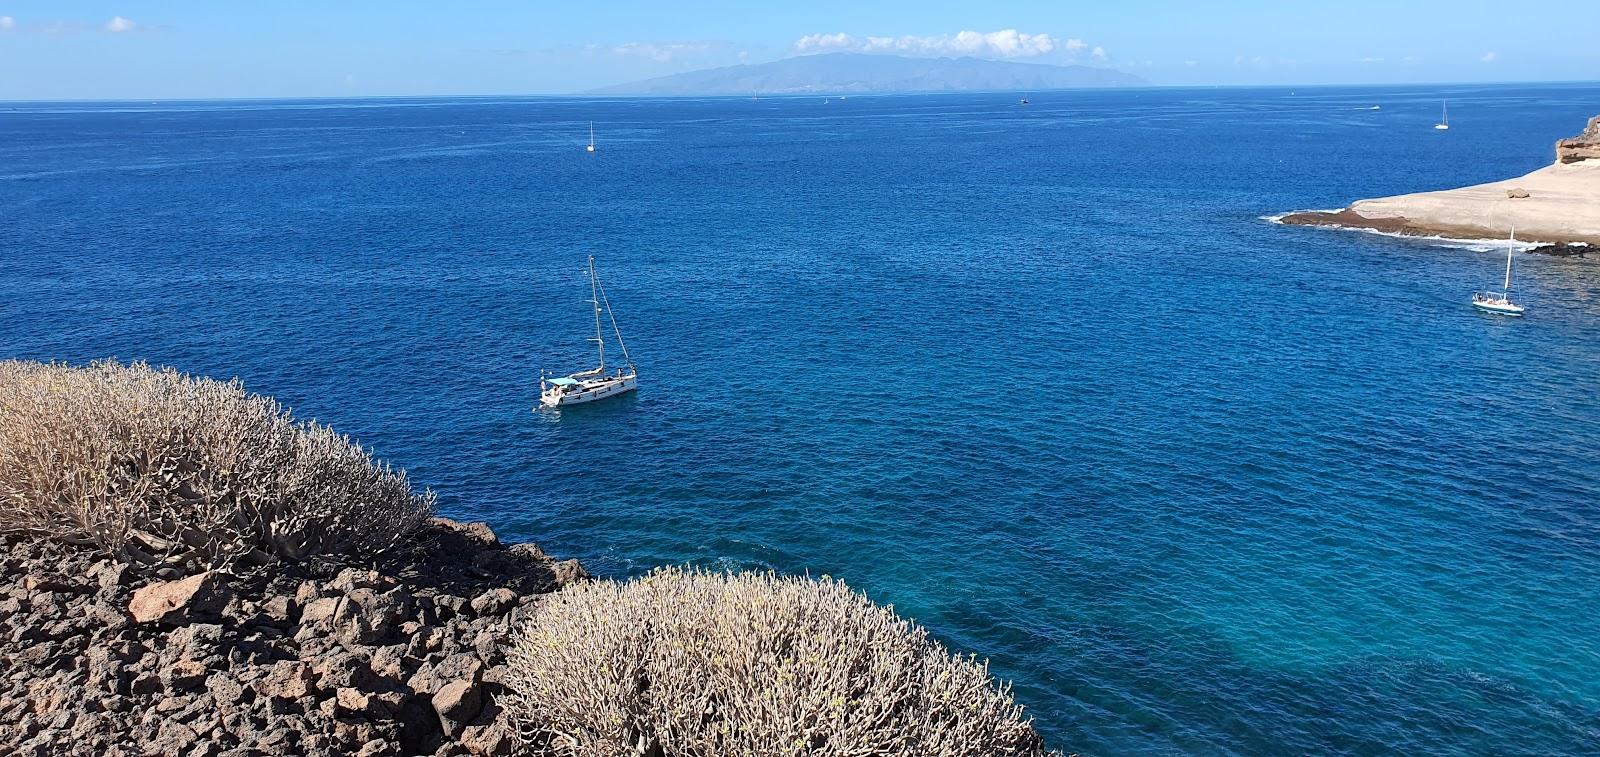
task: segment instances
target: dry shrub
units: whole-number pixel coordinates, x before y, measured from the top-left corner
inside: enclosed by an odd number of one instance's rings
[[[271,398],[248,394],[238,381],[224,383],[133,363],[99,362],[84,368],[5,360],[0,363],[0,531],[42,534],[72,542],[94,544],[124,558],[144,562],[168,560],[196,569],[328,555],[371,555],[386,549],[431,514],[432,493],[413,494],[404,473],[377,462],[351,439],[313,422],[297,422]]]
[[[568,588],[543,600],[510,651],[505,704],[527,746],[572,756],[875,755],[977,756],[1046,754],[1042,742],[1005,685],[995,685],[985,663],[952,655],[920,628],[836,581],[663,569],[630,583],[596,582]]]

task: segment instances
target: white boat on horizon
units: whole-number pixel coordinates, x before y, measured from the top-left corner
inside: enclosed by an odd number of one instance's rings
[[[595,137],[593,123],[591,120],[590,125],[591,138],[586,148],[586,152],[595,152]]]
[[[637,389],[637,372],[623,341],[608,299],[596,273],[594,258],[591,254],[588,259],[588,270],[591,281],[591,300],[587,301],[593,306],[595,321],[595,337],[589,338],[597,345],[598,367],[564,376],[548,377],[541,370],[540,385],[540,404],[545,407],[556,407],[591,402],[625,393]],[[613,373],[607,374],[602,326],[602,308],[609,319],[626,364]]]
[[[1448,124],[1448,116],[1447,101],[1442,101],[1442,121],[1435,124],[1434,129],[1437,130],[1447,130],[1450,128]]]
[[[1515,229],[1512,228],[1508,243],[1507,262],[1503,290],[1498,292],[1490,291],[1480,291],[1473,294],[1472,304],[1481,311],[1511,316],[1523,316],[1526,307],[1513,303],[1509,296],[1510,292],[1512,269],[1512,259],[1515,249]]]

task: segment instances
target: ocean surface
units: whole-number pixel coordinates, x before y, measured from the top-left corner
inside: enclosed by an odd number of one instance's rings
[[[1263,215],[1516,176],[1551,162],[1554,142],[1600,111],[1600,85],[1476,87],[1125,90],[946,96],[674,100],[450,99],[0,104],[0,356],[78,362],[115,355],[241,381],[357,438],[439,493],[442,510],[622,578],[668,563],[834,575],[932,629],[950,648],[989,657],[1055,747],[1082,754],[1600,754],[1600,260],[1518,254],[1515,289],[1530,310],[1520,321],[1473,312],[1469,293],[1501,281],[1501,251],[1270,224]],[[642,379],[635,396],[556,412],[534,412],[540,369],[568,372],[592,365],[584,261],[593,253]],[[1452,130],[1430,128],[1448,98]],[[583,151],[593,121],[599,150]]]

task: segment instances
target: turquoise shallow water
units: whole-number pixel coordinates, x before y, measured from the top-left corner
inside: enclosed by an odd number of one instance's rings
[[[1501,275],[1495,252],[1264,223],[1264,214],[1513,176],[1549,163],[1552,143],[1600,110],[1600,85],[1431,89],[1165,90],[1008,95],[679,101],[493,99],[123,104],[6,104],[0,118],[0,357],[142,359],[244,382],[356,436],[440,492],[442,507],[619,577],[678,562],[836,575],[930,627],[953,648],[990,657],[1055,745],[1077,753],[1600,753],[1600,284],[1598,261],[1518,256],[1518,286],[1531,311],[1522,321],[1475,314],[1466,298]],[[595,252],[642,377],[635,397],[556,413],[533,413],[538,372],[585,366],[584,255]],[[1453,130],[1428,128],[1448,96]],[[582,152],[593,119],[601,150]]]

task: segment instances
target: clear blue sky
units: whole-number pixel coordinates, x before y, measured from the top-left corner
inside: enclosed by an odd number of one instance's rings
[[[1600,6],[1593,0],[1567,2],[1462,0],[1302,2],[1231,2],[1219,9],[1173,0],[1110,0],[1091,4],[1033,0],[945,3],[902,0],[809,0],[779,8],[760,2],[661,3],[657,2],[411,2],[407,0],[238,3],[227,0],[0,1],[0,99],[233,97],[568,93],[608,84],[706,67],[773,60],[808,50],[895,51],[919,55],[963,54],[1047,63],[1078,63],[1122,69],[1164,85],[1322,84],[1600,80]]]

